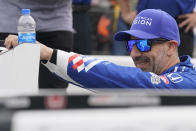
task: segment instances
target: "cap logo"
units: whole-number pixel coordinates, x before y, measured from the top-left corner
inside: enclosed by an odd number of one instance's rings
[[[152,20],[152,18],[147,17],[143,17],[139,16],[135,18],[133,22],[133,24],[139,24],[149,26],[151,26]]]

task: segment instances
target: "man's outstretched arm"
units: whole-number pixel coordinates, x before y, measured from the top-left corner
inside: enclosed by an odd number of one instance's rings
[[[97,59],[96,58],[88,57],[75,53],[71,52],[67,52],[50,48],[38,42],[37,42],[40,46],[40,59],[49,61],[45,64],[48,68],[48,69],[59,77],[69,82],[82,87],[89,88],[167,88],[165,89],[174,88],[187,88],[183,82],[176,83],[171,82],[167,75],[159,76],[153,73],[149,72],[143,72],[140,68],[130,67],[120,66],[110,62]],[[17,45],[17,36],[9,36],[6,40],[5,44],[8,48],[13,46],[13,47]]]
[[[36,44],[40,44],[40,60],[47,60],[49,61],[51,59],[53,51],[53,49],[46,46],[37,41],[36,40]],[[10,35],[5,39],[5,43],[4,44],[7,49],[10,49],[18,45],[18,36],[14,35]]]

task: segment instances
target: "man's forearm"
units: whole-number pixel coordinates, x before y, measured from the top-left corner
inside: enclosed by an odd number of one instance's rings
[[[131,0],[118,0],[119,6],[120,4],[121,14],[122,18],[124,21],[125,22],[128,24],[131,24],[133,21],[137,13],[137,11],[136,10],[132,10],[131,7],[130,2],[131,4]]]
[[[120,6],[122,15],[126,14],[131,12],[131,8],[130,3],[132,1],[128,0],[118,0],[119,6]]]
[[[48,60],[48,62],[51,58],[53,53],[53,49],[44,45],[40,43],[36,43],[39,44],[40,44],[40,60]]]

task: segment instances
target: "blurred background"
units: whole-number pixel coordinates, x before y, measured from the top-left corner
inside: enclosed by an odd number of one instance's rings
[[[196,119],[196,90],[148,90],[144,89],[138,90],[133,89],[123,90],[117,89],[96,90],[98,91],[84,89],[70,84],[68,88],[51,88],[53,89],[40,88],[38,93],[32,94],[24,93],[15,95],[16,87],[7,94],[2,91],[8,86],[3,87],[1,81],[1,87],[3,88],[0,92],[0,131],[74,131],[78,130],[83,131],[90,131],[94,130],[105,131],[127,131],[125,130],[138,131],[196,131],[195,123]],[[9,33],[17,34],[16,29],[18,19],[20,15],[21,8],[28,6],[32,6],[32,16],[34,16],[37,23],[37,27],[47,26],[46,22],[51,23],[56,26],[61,22],[69,27],[63,30],[66,36],[62,37],[71,39],[59,39],[62,34],[62,29],[55,29],[49,30],[50,26],[46,28],[38,28],[36,37],[47,43],[51,42],[52,44],[47,46],[59,48],[59,43],[66,41],[65,46],[70,44],[70,48],[64,50],[70,51],[73,45],[73,51],[77,53],[88,55],[92,55],[98,58],[108,60],[120,65],[129,66],[133,63],[124,51],[117,47],[117,50],[114,50],[114,46],[113,35],[118,29],[121,11],[119,4],[116,0],[47,0],[0,0],[0,39],[4,40]],[[73,31],[72,24],[62,19],[62,21],[57,20],[53,23],[54,18],[56,18],[56,14],[50,13],[56,10],[57,14],[64,14],[62,18],[73,15]],[[193,53],[193,57],[196,58],[196,29],[194,30]],[[130,7],[132,11],[136,10],[138,0],[131,0]],[[59,13],[58,6],[62,7],[64,4],[69,14]],[[7,30],[6,25],[12,27],[9,23],[13,24],[13,28]],[[127,23],[125,27],[130,28],[131,23]],[[181,0],[184,2],[194,0]],[[40,15],[40,17],[36,19],[36,15]],[[48,19],[41,19],[45,17],[46,15]],[[74,35],[72,39],[72,31]],[[51,40],[52,37],[57,38]],[[112,55],[120,55],[115,57]],[[60,84],[60,87],[65,86]]]
[[[118,0],[92,0],[91,2],[91,6],[87,12],[89,23],[87,29],[89,29],[90,33],[89,35],[91,43],[83,50],[79,51],[76,49],[75,51],[79,53],[85,54],[98,55],[117,55],[113,53],[112,54],[113,43],[114,45],[113,36],[116,31],[117,33],[117,28],[118,20],[120,16],[120,7],[118,3]],[[135,10],[138,2],[138,0],[131,0],[130,2],[131,10]],[[196,57],[196,28],[194,31],[194,42],[193,57]],[[79,37],[77,35],[77,31],[75,29],[75,37]],[[120,54],[119,52],[119,55],[130,55],[128,54]],[[77,45],[79,45],[80,41],[77,41]],[[85,51],[85,49],[88,49],[88,51]],[[76,41],[73,43],[76,44]],[[131,26],[131,25],[132,24],[128,25]]]
[[[120,7],[117,1],[118,0],[92,0],[91,2],[91,6],[87,13],[88,13],[90,30],[90,36],[89,36],[92,42],[91,41],[90,47],[86,47],[90,50],[86,52],[82,51],[81,53],[80,51],[78,52],[83,54],[100,55],[111,55],[112,53],[113,36],[117,29],[118,20],[120,15]],[[133,6],[130,8],[134,9],[136,8],[137,0],[132,0],[131,6]],[[76,38],[77,30],[76,32],[75,36]],[[76,44],[76,42],[73,43]],[[74,13],[74,8],[73,11]],[[78,51],[77,49],[76,52]]]

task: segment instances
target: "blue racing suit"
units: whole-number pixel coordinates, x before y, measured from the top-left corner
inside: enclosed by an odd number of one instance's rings
[[[196,89],[196,70],[190,60],[192,59],[188,56],[183,56],[179,58],[181,62],[170,68],[159,75],[151,72],[144,72],[140,69],[135,67],[129,67],[117,65],[108,61],[105,61],[90,57],[88,57],[78,54],[72,52],[70,53],[59,50],[58,49],[56,57],[56,62],[54,63],[48,62],[45,64],[49,70],[57,75],[63,79],[76,85],[86,88],[148,88],[171,89]]]

